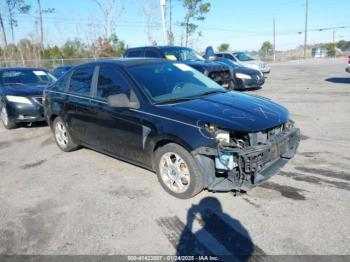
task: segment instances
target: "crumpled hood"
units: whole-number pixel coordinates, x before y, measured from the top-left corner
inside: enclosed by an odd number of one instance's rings
[[[228,92],[209,96],[200,99],[196,99],[186,102],[165,106],[162,108],[168,110],[172,113],[177,113],[190,119],[191,124],[195,125],[207,123],[214,124],[219,127],[242,132],[258,132],[275,127],[285,122],[289,119],[289,113],[287,109],[282,106],[277,104],[266,98],[248,95],[236,92]]]
[[[228,66],[221,63],[219,63],[207,60],[197,60],[195,61],[186,61],[182,62],[188,65],[203,73],[206,69],[209,73],[216,71],[220,71],[229,70],[229,68]]]
[[[43,91],[46,86],[47,85],[40,85],[30,84],[32,85],[14,86],[3,86],[4,93],[7,95],[22,96],[26,97],[27,96],[38,96],[43,94]]]

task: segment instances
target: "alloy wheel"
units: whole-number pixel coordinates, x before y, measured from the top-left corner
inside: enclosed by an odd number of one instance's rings
[[[9,122],[8,115],[7,111],[5,106],[3,106],[1,112],[1,118],[5,126],[7,126]]]
[[[161,177],[165,185],[172,191],[176,193],[183,193],[189,188],[190,184],[190,172],[187,163],[177,154],[173,152],[168,152],[163,155],[160,159],[159,168]]]
[[[68,139],[68,135],[66,129],[66,128],[63,123],[59,121],[59,122],[56,123],[55,130],[55,135],[57,143],[63,148],[66,148],[68,145],[69,140]]]

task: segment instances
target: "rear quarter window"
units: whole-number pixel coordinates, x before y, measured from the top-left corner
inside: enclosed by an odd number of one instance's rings
[[[121,72],[117,69],[111,66],[101,66],[99,72],[98,80],[97,85],[97,92],[96,96],[99,98],[106,99],[110,96],[122,93],[128,94],[131,88],[128,82]]]
[[[72,74],[70,81],[69,90],[71,92],[80,94],[86,96],[90,95],[91,85],[94,71],[94,67],[93,66],[91,67],[85,67],[76,69]]]
[[[52,86],[50,89],[54,91],[58,91],[63,92],[65,91],[68,84],[68,81],[69,77],[67,76],[65,76],[61,78],[54,84]]]

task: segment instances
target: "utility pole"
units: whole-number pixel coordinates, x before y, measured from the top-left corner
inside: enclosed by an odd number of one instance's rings
[[[275,16],[273,19],[273,57],[275,63],[276,60],[276,38],[275,23]]]
[[[44,48],[44,42],[43,44],[44,40],[43,31],[43,25],[42,14],[41,1],[39,0],[37,0],[38,10],[39,19],[40,33],[40,47],[42,52]]]
[[[163,33],[163,37],[164,45],[166,45],[168,41],[167,40],[166,23],[165,16],[166,4],[166,0],[160,0],[161,13],[162,23]]]
[[[171,34],[172,32],[172,0],[169,0],[169,30]]]
[[[304,59],[306,59],[306,54],[307,42],[308,26],[308,0],[306,0],[305,13],[305,34],[304,38],[305,36],[304,41]]]

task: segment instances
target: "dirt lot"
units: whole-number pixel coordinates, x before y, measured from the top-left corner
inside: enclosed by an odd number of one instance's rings
[[[350,207],[350,144],[349,140],[350,122],[350,75],[345,72],[345,60],[326,60],[320,61],[294,62],[274,65],[264,88],[252,93],[272,98],[289,108],[293,118],[302,131],[302,139],[298,154],[281,173],[262,186],[247,193],[236,196],[231,193],[215,193],[203,192],[191,200],[178,200],[165,193],[158,183],[155,175],[145,170],[86,149],[70,153],[62,153],[54,143],[49,128],[45,126],[23,127],[12,131],[0,130],[0,253],[6,254],[190,254],[194,250],[203,250],[215,254],[350,254],[350,225],[349,221]]]

